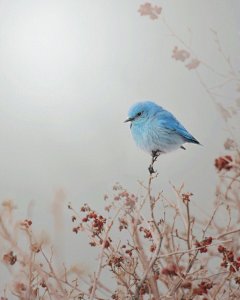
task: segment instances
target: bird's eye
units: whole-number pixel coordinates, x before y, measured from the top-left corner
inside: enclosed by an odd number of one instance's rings
[[[140,112],[136,115],[139,116],[143,115],[142,114],[142,112]]]

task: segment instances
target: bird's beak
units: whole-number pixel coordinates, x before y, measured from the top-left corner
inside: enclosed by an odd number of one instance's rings
[[[135,118],[128,118],[128,119],[123,122],[125,123],[131,121],[135,120],[133,119]]]

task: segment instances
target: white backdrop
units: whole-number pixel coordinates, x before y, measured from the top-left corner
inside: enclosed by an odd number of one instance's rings
[[[27,204],[34,199],[33,222],[37,231],[40,226],[51,232],[53,225],[50,209],[56,190],[60,188],[65,191],[67,200],[71,200],[76,208],[87,202],[101,212],[104,206],[103,195],[117,180],[135,193],[138,179],[147,180],[150,157],[138,151],[132,139],[128,124],[123,123],[132,104],[139,101],[151,100],[171,111],[193,136],[205,146],[186,145],[187,151],[180,150],[160,158],[156,166],[160,174],[155,188],[170,196],[174,196],[168,182],[172,182],[177,186],[185,180],[186,191],[194,192],[194,200],[203,206],[210,205],[214,192],[217,178],[213,159],[223,152],[223,143],[227,135],[222,130],[222,122],[211,100],[204,90],[194,72],[187,69],[182,63],[171,58],[174,46],[184,49],[175,38],[170,36],[161,19],[152,21],[148,17],[141,17],[137,11],[142,1],[42,1],[10,0],[0,2],[0,200],[12,198],[18,207],[16,218],[26,218]],[[222,61],[209,27],[217,31],[224,51],[232,57],[234,66],[239,66],[239,1],[153,1],[153,5],[162,6],[165,19],[174,31],[188,44],[190,27],[192,32],[191,45],[198,56],[223,73],[228,68]],[[63,239],[54,238],[56,245],[62,244],[61,254],[66,258],[70,248],[73,253],[68,259],[69,265],[82,257],[91,264],[95,263],[85,255],[89,250],[79,245],[80,237],[73,239],[69,212],[65,209],[61,221],[67,225],[62,229]],[[201,65],[197,68],[211,86],[216,83],[215,75],[208,72]],[[0,282],[2,287],[8,269],[1,265]]]

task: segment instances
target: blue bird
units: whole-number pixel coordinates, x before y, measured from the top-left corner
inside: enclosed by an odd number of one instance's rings
[[[158,156],[162,153],[167,153],[180,148],[186,150],[183,146],[184,143],[192,143],[201,145],[181,124],[171,113],[165,110],[160,106],[150,101],[143,102],[139,102],[133,105],[130,109],[128,113],[128,119],[124,122],[131,122],[130,126],[133,138],[137,146],[141,149],[151,154],[155,161]],[[149,169],[150,173],[153,173],[154,171]]]

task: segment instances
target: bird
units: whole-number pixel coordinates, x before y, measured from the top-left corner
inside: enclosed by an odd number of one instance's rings
[[[187,143],[191,143],[201,145],[198,140],[193,137],[171,113],[155,103],[150,101],[136,102],[128,111],[128,119],[123,122],[131,122],[130,127],[132,135],[137,147],[146,152],[151,154],[155,162],[159,154],[165,154],[180,148],[186,150],[183,144]],[[154,171],[150,165],[149,170],[150,173],[154,173]]]

